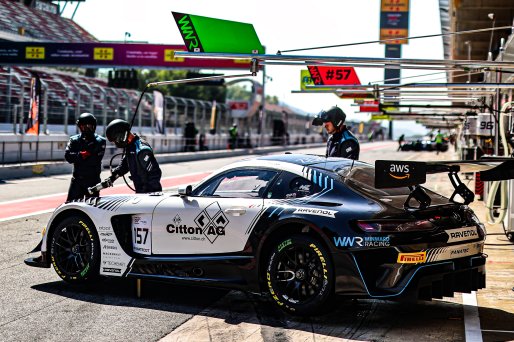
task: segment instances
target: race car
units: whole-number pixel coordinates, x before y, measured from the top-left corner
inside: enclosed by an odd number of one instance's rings
[[[63,280],[73,283],[92,281],[98,276],[147,278],[222,287],[269,294],[278,307],[292,314],[307,315],[321,312],[335,295],[363,298],[400,299],[430,299],[485,288],[485,256],[482,252],[486,231],[468,205],[474,196],[458,179],[457,173],[464,163],[483,173],[482,179],[496,179],[501,165],[503,178],[513,178],[504,163],[494,169],[481,163],[376,161],[376,166],[354,160],[297,154],[283,154],[238,161],[215,172],[196,185],[179,189],[178,193],[161,193],[105,196],[64,203],[55,210],[48,223],[39,246],[40,255],[24,261],[31,266],[53,268]],[[456,190],[452,197],[447,198],[418,185],[425,182],[426,174],[447,171]]]

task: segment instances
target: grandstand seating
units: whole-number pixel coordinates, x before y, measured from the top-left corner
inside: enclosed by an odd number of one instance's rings
[[[24,35],[31,38],[42,41],[61,42],[93,42],[98,40],[73,21],[55,14],[49,13],[28,7],[19,2],[7,0],[0,0],[0,31],[4,31],[13,34],[18,34],[20,26],[24,28]]]

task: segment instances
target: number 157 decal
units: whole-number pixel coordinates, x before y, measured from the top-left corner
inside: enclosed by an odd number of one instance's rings
[[[151,217],[150,215],[134,215],[132,218],[132,246],[134,252],[147,255],[151,254],[151,231],[150,227]]]

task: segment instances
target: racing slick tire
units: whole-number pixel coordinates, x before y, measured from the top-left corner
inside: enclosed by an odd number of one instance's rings
[[[331,259],[326,249],[320,242],[310,236],[298,235],[279,239],[274,243],[267,259],[266,282],[269,292],[275,304],[280,308],[294,315],[309,315],[322,311],[329,303],[334,291],[334,273]]]
[[[51,236],[50,245],[50,260],[57,274],[64,280],[71,283],[85,283],[97,277],[99,273],[100,249],[98,236],[95,228],[92,222],[87,218],[80,216],[71,216],[61,221],[56,227]]]

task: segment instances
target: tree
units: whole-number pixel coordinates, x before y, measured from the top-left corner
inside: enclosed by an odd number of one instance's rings
[[[223,86],[198,86],[193,83],[161,86],[159,89],[166,95],[209,101],[215,100],[220,103],[225,103],[226,93],[226,88]],[[187,70],[155,70],[144,70],[139,74],[140,76],[141,89],[148,83],[152,82],[182,79],[187,78]]]
[[[278,105],[279,104],[279,100],[277,96],[274,96],[266,95],[266,103]]]

